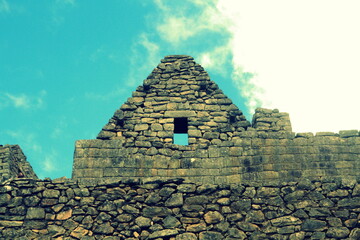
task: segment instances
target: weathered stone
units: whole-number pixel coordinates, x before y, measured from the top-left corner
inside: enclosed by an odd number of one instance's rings
[[[181,193],[175,193],[173,194],[166,200],[165,205],[167,207],[178,207],[182,206],[184,202],[183,199],[183,194]]]
[[[229,236],[236,239],[245,239],[247,238],[246,234],[242,231],[234,227],[232,229],[231,227],[228,231]]]
[[[90,231],[86,229],[80,226],[76,228],[70,233],[70,236],[74,237],[78,239],[84,239],[84,238],[89,232]]]
[[[176,236],[175,240],[196,240],[198,239],[196,235],[194,233],[190,233],[186,232],[187,233],[183,233]]]
[[[251,210],[247,213],[246,217],[246,221],[253,223],[262,222],[265,220],[265,217],[262,211]]]
[[[305,237],[305,232],[301,231],[302,232],[297,232],[290,235],[289,240],[303,240]]]
[[[302,223],[302,221],[298,218],[291,216],[285,216],[277,218],[271,220],[271,224],[276,227],[280,227],[292,225],[298,225]]]
[[[350,232],[348,228],[344,227],[331,227],[327,230],[326,235],[327,237],[334,238],[341,238],[339,239],[346,238],[349,234]]]
[[[250,210],[251,206],[251,200],[249,199],[241,199],[241,200],[234,202],[230,205],[232,210],[236,212],[246,211]]]
[[[113,233],[114,232],[114,228],[110,225],[110,222],[105,223],[101,224],[95,226],[93,232],[94,230],[94,233],[100,234],[104,234],[108,235]]]
[[[237,227],[246,232],[251,232],[256,231],[261,229],[255,224],[246,222],[245,222],[237,222]]]
[[[58,198],[60,195],[60,191],[52,189],[46,189],[43,193],[43,197],[46,198]]]
[[[174,229],[165,229],[163,230],[157,231],[150,234],[148,238],[149,239],[153,239],[165,237],[170,237],[178,234],[178,230]]]
[[[224,217],[218,212],[216,211],[211,211],[207,212],[204,216],[204,218],[206,223],[211,224],[217,223],[223,221]]]
[[[257,196],[260,197],[269,197],[278,196],[279,194],[279,188],[269,187],[260,187],[257,191]]]
[[[123,210],[128,213],[133,214],[139,214],[140,212],[140,210],[130,205],[126,205],[122,207]]]
[[[29,219],[44,219],[45,215],[45,210],[42,208],[35,208],[31,207],[27,209],[26,217],[24,218]]]
[[[197,196],[189,197],[185,199],[185,204],[192,205],[200,205],[208,203],[209,200],[207,196],[203,195],[199,195]]]
[[[0,194],[0,206],[4,206],[10,203],[11,197],[9,194]]]
[[[48,230],[48,234],[51,235],[52,238],[58,237],[64,234],[66,230],[63,227],[55,225],[49,225],[47,229]]]
[[[132,215],[128,214],[121,214],[117,216],[116,219],[118,222],[124,223],[132,221],[133,217]]]
[[[203,222],[200,223],[187,225],[186,230],[188,232],[198,232],[205,231],[206,229],[206,224]]]
[[[139,218],[138,216],[135,220],[135,223],[141,228],[145,228],[151,226],[151,222],[152,223],[150,218],[146,218],[141,216]]]
[[[204,231],[199,234],[199,240],[216,240],[221,239],[223,238],[221,233],[212,231]]]
[[[74,210],[70,209],[67,209],[69,210],[63,211],[61,212],[56,215],[56,219],[59,220],[65,220],[70,218],[71,216],[72,218],[72,211]]]
[[[163,218],[163,226],[166,228],[175,228],[180,226],[181,224],[179,220],[175,217],[171,216],[167,216],[164,220]]]
[[[30,229],[45,229],[47,227],[47,223],[46,221],[34,220],[27,220],[29,221],[24,221],[23,227]]]
[[[342,199],[338,202],[338,207],[345,207],[352,208],[356,208],[360,207],[360,197],[356,197],[352,198],[348,198]]]
[[[352,239],[360,239],[360,228],[354,228],[351,232],[349,236],[351,240]]]
[[[326,222],[324,221],[312,219],[306,219],[302,225],[302,230],[305,231],[321,231],[325,229],[326,227]]]
[[[0,220],[0,227],[21,227],[23,225],[23,221],[14,221],[4,220]]]
[[[142,212],[144,217],[152,217],[157,216],[161,217],[166,216],[170,214],[170,210],[166,208],[162,207],[145,207]]]
[[[144,131],[148,129],[149,127],[149,125],[147,124],[139,124],[135,125],[134,131]]]
[[[164,117],[174,118],[191,117],[195,117],[196,115],[195,111],[166,111],[164,115]]]

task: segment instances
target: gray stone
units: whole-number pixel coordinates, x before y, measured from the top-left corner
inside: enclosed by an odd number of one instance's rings
[[[165,205],[167,207],[178,207],[182,206],[184,202],[183,199],[183,194],[181,193],[175,193],[173,194],[166,200]]]
[[[6,194],[0,194],[0,206],[4,206],[10,203],[11,197],[9,194],[5,193]]]
[[[177,235],[175,239],[176,240],[196,240],[198,239],[196,235],[193,233],[184,233]]]
[[[196,115],[195,111],[166,111],[164,115],[164,117],[174,118],[191,117],[195,117]]]
[[[114,228],[110,225],[110,222],[108,222],[106,223],[100,224],[95,226],[94,231],[93,229],[94,233],[100,234],[103,234],[108,235],[113,233],[114,232]]]
[[[232,210],[236,212],[247,211],[251,209],[251,200],[249,199],[241,199],[241,200],[234,202],[230,205]]]
[[[360,207],[360,197],[356,197],[352,198],[348,198],[342,199],[338,201],[338,207],[345,207],[352,208],[356,208]]]
[[[321,231],[325,229],[326,229],[326,222],[324,221],[312,219],[306,219],[302,225],[302,230],[307,232],[308,231],[312,232],[313,231]]]
[[[37,208],[31,207],[29,208],[28,209],[26,215],[26,219],[44,219],[45,215],[45,210],[42,208]]]
[[[327,237],[334,238],[338,238],[342,239],[347,237],[348,236],[350,232],[348,228],[344,227],[331,227],[327,230],[326,235]]]
[[[135,223],[141,228],[143,228],[150,227],[152,222],[150,218],[148,218],[140,216],[141,217],[137,217],[135,220]]]
[[[194,196],[186,198],[185,200],[185,204],[192,205],[200,205],[208,203],[209,200],[207,196],[203,195],[197,195],[199,196]]]
[[[237,239],[246,239],[247,236],[246,235],[244,232],[234,227],[232,229],[231,227],[228,231],[229,236],[234,238]]]
[[[178,234],[178,230],[174,229],[163,229],[165,230],[161,230],[151,233],[148,238],[149,239],[155,239],[165,237],[170,237]]]
[[[175,228],[180,226],[181,224],[180,222],[176,217],[172,216],[168,216],[164,219],[163,220],[163,226],[166,228]]]
[[[208,212],[204,215],[204,219],[206,223],[211,224],[218,223],[224,220],[224,218],[219,212],[215,211],[210,211]]]
[[[43,197],[46,198],[58,198],[60,195],[60,191],[52,189],[46,189],[43,193]]]
[[[143,216],[146,217],[156,217],[154,216],[164,217],[170,214],[171,213],[169,209],[168,208],[160,207],[145,207],[143,210]]]
[[[205,232],[200,232],[199,236],[199,240],[216,240],[223,239],[223,237],[221,233],[212,231],[203,231]]]

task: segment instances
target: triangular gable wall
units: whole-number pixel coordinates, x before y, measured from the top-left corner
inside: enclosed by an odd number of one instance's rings
[[[121,139],[125,141],[125,146],[141,146],[146,145],[158,147],[173,143],[174,128],[176,130],[176,118],[182,118],[187,120],[188,128],[189,145],[200,144],[211,145],[213,144],[218,145],[222,142],[230,139],[239,132],[245,131],[250,124],[242,113],[209,77],[207,72],[189,56],[181,55],[172,55],[164,58],[143,83],[121,107],[104,127],[97,137],[99,139]]]

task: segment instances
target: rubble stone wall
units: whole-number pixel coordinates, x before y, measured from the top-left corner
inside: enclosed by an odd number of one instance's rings
[[[235,184],[227,185],[199,184],[184,182],[180,179],[141,184],[136,182],[116,182],[91,186],[85,186],[68,179],[60,179],[52,181],[28,179],[17,179],[0,184],[0,239],[7,239],[118,239],[196,240],[223,239],[288,239],[292,240],[313,239],[360,239],[360,184],[352,180],[332,181],[316,181],[302,180],[298,182],[286,182],[273,185],[269,184],[259,185]]]

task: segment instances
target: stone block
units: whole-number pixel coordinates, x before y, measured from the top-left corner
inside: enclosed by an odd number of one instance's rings
[[[188,110],[188,111],[183,110],[181,111],[166,111],[164,115],[164,117],[171,118],[176,118],[191,117],[195,117],[196,115],[195,111]]]
[[[359,137],[359,131],[357,130],[343,130],[339,131],[339,134],[341,138],[357,137]]]
[[[229,155],[232,156],[241,156],[243,152],[243,148],[241,147],[230,147],[229,150]]]
[[[148,130],[149,126],[148,124],[138,124],[136,125],[135,126],[134,131],[143,131]]]

